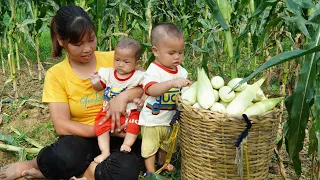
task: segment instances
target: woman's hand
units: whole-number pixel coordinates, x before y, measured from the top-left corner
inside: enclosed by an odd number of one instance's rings
[[[126,126],[120,126],[120,117],[121,115],[125,117],[127,117],[126,109],[127,103],[132,102],[136,98],[141,97],[143,93],[143,89],[140,87],[135,87],[137,88],[130,89],[123,92],[118,95],[111,100],[107,105],[105,109],[107,113],[104,119],[100,121],[100,125],[104,123],[106,121],[111,117],[112,122],[111,123],[111,127],[110,132],[113,133],[115,128],[115,123],[117,126],[117,131],[119,132]]]
[[[127,103],[127,98],[123,96],[122,97],[120,93],[119,95],[115,97],[109,101],[105,108],[106,113],[107,112],[105,117],[104,118],[99,124],[101,125],[111,117],[111,127],[110,132],[113,133],[115,128],[115,123],[117,126],[117,131],[120,132],[124,127],[123,128],[120,124],[120,117],[121,115],[125,117],[127,117],[126,109]]]

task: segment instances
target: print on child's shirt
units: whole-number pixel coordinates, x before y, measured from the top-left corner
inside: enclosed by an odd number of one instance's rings
[[[107,86],[104,91],[104,99],[108,101],[109,101],[116,96],[127,89],[127,87],[123,88],[115,88],[117,87],[112,88],[108,86]]]
[[[152,114],[155,115],[159,114],[160,112],[160,110],[175,110],[176,108],[176,97],[180,90],[179,88],[171,88],[170,90],[161,96],[157,97],[156,98],[156,102],[152,104],[148,103],[147,102],[146,107],[152,110]]]

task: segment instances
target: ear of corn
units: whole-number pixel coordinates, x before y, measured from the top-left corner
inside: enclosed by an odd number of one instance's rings
[[[235,78],[231,80],[230,80],[227,85],[228,87],[232,88],[242,80],[242,78]],[[240,85],[240,86],[235,89],[235,91],[242,91],[247,87],[247,83],[246,82]]]
[[[181,98],[184,102],[185,103],[191,105],[195,104],[197,100],[197,86],[193,85],[191,86],[182,93]]]
[[[256,93],[265,80],[267,78],[262,78],[259,80],[251,86],[250,86],[245,89],[237,96],[234,99],[228,106],[226,110],[226,113],[231,116],[241,116],[241,115],[244,111],[247,108],[254,98],[253,94],[257,94]]]
[[[214,112],[225,113],[226,108],[225,107],[224,105],[218,102],[215,102],[211,108],[209,109]]]
[[[230,91],[232,90],[231,88],[227,86],[224,86],[220,88],[219,91],[219,97],[225,102],[231,102],[235,97],[235,93],[234,91]]]
[[[212,87],[216,89],[220,89],[223,85],[224,87],[224,83],[225,83],[222,77],[218,76],[214,76],[211,80]]]
[[[208,109],[212,106],[215,101],[215,97],[211,83],[205,72],[203,68],[199,69],[198,67],[198,72],[197,91],[197,100],[202,108],[207,109]]]
[[[278,103],[284,99],[284,97],[281,97],[277,98],[273,98],[265,100],[255,103],[247,108],[247,109],[242,113],[245,114],[248,116],[259,115],[273,109]]]

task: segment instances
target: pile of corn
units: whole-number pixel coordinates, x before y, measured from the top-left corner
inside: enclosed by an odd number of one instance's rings
[[[266,78],[262,78],[253,84],[251,85],[244,83],[237,87],[233,92],[233,88],[243,79],[241,78],[235,78],[231,80],[226,84],[223,78],[219,76],[215,76],[210,80],[203,69],[198,69],[198,77],[197,81],[193,83],[190,87],[183,89],[181,97],[184,103],[191,105],[196,108],[209,109],[214,112],[225,113],[229,116],[240,116],[245,113],[248,116],[259,115],[273,109],[279,102],[283,100],[283,97],[266,99],[264,93],[260,88]]]

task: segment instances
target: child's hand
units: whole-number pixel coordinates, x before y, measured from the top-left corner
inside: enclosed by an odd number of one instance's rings
[[[170,81],[172,87],[175,88],[180,88],[185,87],[190,85],[190,81],[184,78],[178,78],[174,79]]]
[[[144,104],[144,100],[141,98],[136,98],[133,100],[133,104],[134,102],[138,107],[138,109],[142,108]]]
[[[91,73],[90,76],[90,80],[93,85],[98,84],[100,84],[101,76],[97,73],[99,72],[93,72],[95,73]]]

